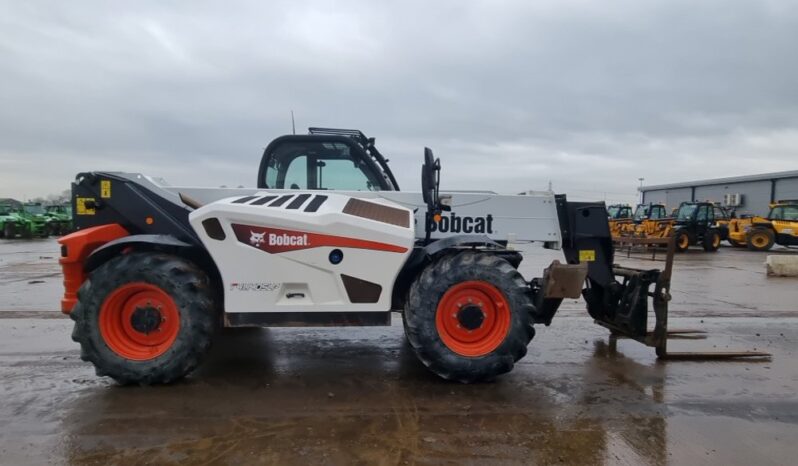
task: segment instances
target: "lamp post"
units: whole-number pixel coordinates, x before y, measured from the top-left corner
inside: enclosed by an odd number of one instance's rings
[[[638,179],[640,184],[638,190],[640,194],[640,202],[642,205],[644,198],[643,200],[643,195],[642,188],[644,179],[645,178],[641,177],[639,178]]]

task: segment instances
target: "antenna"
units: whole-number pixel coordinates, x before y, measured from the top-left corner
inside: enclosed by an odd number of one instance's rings
[[[294,114],[293,110],[291,110],[291,115],[292,131],[293,135],[296,135],[295,125]]]

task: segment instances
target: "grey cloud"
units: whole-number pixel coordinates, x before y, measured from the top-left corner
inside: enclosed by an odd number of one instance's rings
[[[298,128],[319,125],[360,128],[375,138],[394,165],[403,187],[415,188],[422,146],[431,146],[443,160],[445,186],[510,192],[544,188],[550,179],[556,188],[575,197],[633,201],[638,176],[652,183],[795,168],[798,125],[798,62],[792,59],[798,38],[798,7],[791,1],[626,1],[608,2],[569,1],[513,2],[186,2],[181,4],[149,1],[121,4],[102,2],[4,2],[0,7],[0,156],[0,197],[44,194],[62,190],[77,171],[92,169],[125,169],[163,176],[175,184],[252,185],[260,153],[269,140],[290,130],[290,110],[297,114]]]

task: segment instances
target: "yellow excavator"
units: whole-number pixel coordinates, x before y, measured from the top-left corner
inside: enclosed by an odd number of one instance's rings
[[[757,251],[766,251],[771,249],[774,244],[785,246],[798,246],[798,200],[782,200],[770,204],[770,210],[767,217],[756,216],[732,219],[729,223],[728,243],[736,247],[746,247],[750,250]]]

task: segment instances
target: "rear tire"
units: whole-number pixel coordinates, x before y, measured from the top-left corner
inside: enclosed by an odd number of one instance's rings
[[[674,233],[675,241],[675,248],[676,252],[684,252],[689,248],[690,244],[690,238],[688,232],[684,230],[679,230]]]
[[[775,235],[773,231],[767,228],[763,228],[753,228],[747,236],[747,248],[754,251],[767,251],[771,249],[775,242]]]
[[[185,376],[195,369],[209,348],[219,320],[208,276],[194,264],[184,259],[164,253],[144,252],[119,256],[98,267],[78,290],[78,301],[70,315],[75,322],[72,339],[81,344],[81,360],[93,362],[98,376],[109,376],[122,384],[134,383],[143,385],[169,383]]]
[[[527,346],[534,335],[531,319],[534,307],[527,293],[528,286],[518,271],[507,261],[495,255],[466,250],[458,254],[444,256],[426,267],[411,286],[403,317],[407,338],[416,355],[427,368],[444,379],[468,383],[491,380],[499,375],[511,371],[515,362],[526,354]]]
[[[5,227],[4,228],[4,234],[5,238],[10,239],[11,239],[15,238],[16,234],[15,230],[14,225],[10,223],[6,223]]]
[[[719,231],[715,229],[711,229],[706,231],[702,243],[703,249],[708,252],[715,252],[719,249],[721,241],[721,236]]]

